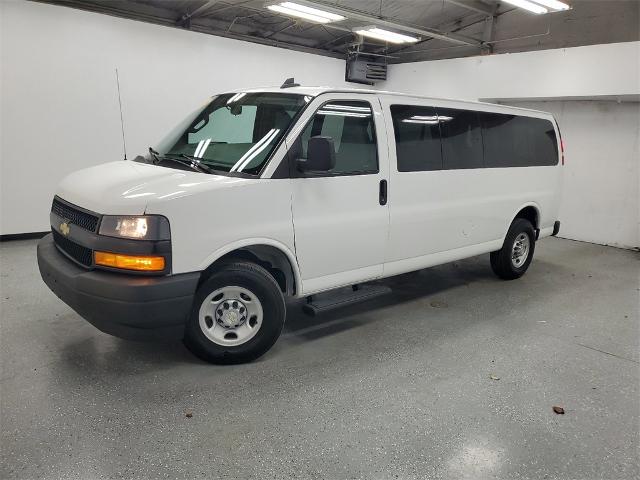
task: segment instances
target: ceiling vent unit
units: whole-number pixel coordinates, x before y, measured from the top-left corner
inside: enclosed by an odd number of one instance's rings
[[[370,85],[374,85],[378,81],[383,81],[387,79],[387,65],[384,59],[378,60],[359,55],[355,56],[349,56],[346,61],[345,81],[350,82]]]

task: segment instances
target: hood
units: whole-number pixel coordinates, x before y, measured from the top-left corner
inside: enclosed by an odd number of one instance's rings
[[[229,185],[255,181],[250,179],[205,174],[174,169],[130,161],[116,161],[77,171],[65,177],[59,185],[57,191],[58,196],[71,203],[100,214],[136,215],[145,213],[147,205],[191,194],[202,189],[220,188]]]

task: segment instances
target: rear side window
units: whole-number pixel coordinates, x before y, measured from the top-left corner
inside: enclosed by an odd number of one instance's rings
[[[553,124],[548,120],[537,118],[494,113],[480,113],[483,132],[485,166],[494,168],[507,167],[542,166],[556,165],[558,161],[558,144]]]
[[[372,110],[369,102],[359,101],[330,101],[319,108],[298,139],[294,155],[298,158],[306,158],[309,139],[315,136],[327,136],[333,139],[336,152],[336,165],[327,175],[333,175],[378,173],[377,145]]]
[[[441,131],[442,141],[443,169],[474,169],[483,167],[483,141],[478,112],[454,109],[436,108]]]
[[[393,123],[395,140],[398,171],[403,172],[440,170],[443,168],[439,120],[435,108],[431,107],[394,105],[390,107]]]

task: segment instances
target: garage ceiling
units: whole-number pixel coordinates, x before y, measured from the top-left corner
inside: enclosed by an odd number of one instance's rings
[[[533,14],[504,2],[492,0],[367,0],[313,1],[318,6],[337,7],[347,12],[345,21],[321,25],[282,15],[267,9],[265,0],[43,0],[50,3],[179,28],[342,58],[355,51],[384,57],[390,63],[398,63],[499,53],[518,52],[640,40],[640,2],[636,0],[562,0],[571,5],[571,10],[540,15]],[[421,31],[420,42],[408,45],[389,45],[354,34],[351,29],[383,23],[401,33]]]

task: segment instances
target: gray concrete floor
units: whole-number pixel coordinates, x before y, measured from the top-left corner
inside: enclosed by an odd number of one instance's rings
[[[395,291],[391,296],[315,319],[303,316],[297,303],[290,306],[284,334],[269,354],[253,364],[229,367],[210,366],[193,358],[179,343],[163,345],[133,343],[113,338],[94,329],[49,292],[38,276],[35,260],[35,240],[1,244],[1,478],[364,478],[497,478],[630,479],[639,477],[639,253],[558,239],[540,241],[532,267],[524,278],[509,283],[494,278],[484,256],[386,280]],[[553,405],[564,406],[566,415],[553,414]]]

